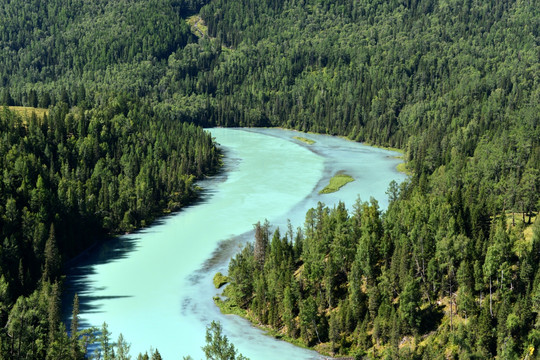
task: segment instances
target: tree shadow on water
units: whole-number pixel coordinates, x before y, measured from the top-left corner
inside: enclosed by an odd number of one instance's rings
[[[209,202],[216,192],[216,184],[226,181],[228,175],[226,171],[222,171],[204,180],[197,182],[201,189],[198,197],[177,211],[158,217],[147,227],[136,230],[132,233],[120,236],[109,236],[99,241],[75,258],[68,261],[64,270],[66,275],[62,300],[63,320],[68,328],[71,321],[72,306],[75,293],[79,296],[79,309],[81,314],[98,313],[100,306],[101,300],[109,300],[130,297],[122,294],[111,296],[94,296],[97,292],[105,289],[99,288],[90,280],[95,273],[98,266],[126,259],[130,253],[137,249],[141,236],[154,232],[159,232],[161,226],[166,226],[168,221],[177,216],[179,212],[185,212],[196,206]],[[81,322],[81,327],[97,326],[102,324],[86,324]],[[238,165],[234,160],[232,164],[225,164],[229,167]]]
[[[106,289],[103,287],[96,287],[95,281],[91,281],[91,277],[97,272],[95,267],[124,259],[137,248],[136,244],[139,239],[134,234],[115,237],[111,237],[99,242],[68,263],[65,270],[66,275],[63,287],[64,289],[62,299],[63,320],[68,329],[70,325],[74,295],[78,293],[79,301],[79,314],[85,314],[100,313],[101,302],[106,300],[127,298],[132,296],[119,294],[120,295],[95,296],[96,293]],[[93,326],[99,326],[102,324],[89,324],[81,320],[80,327],[85,328]]]

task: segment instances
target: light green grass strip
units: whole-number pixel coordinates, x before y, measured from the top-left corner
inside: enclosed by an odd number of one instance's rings
[[[331,178],[329,183],[325,188],[320,191],[319,190],[319,194],[326,194],[335,192],[348,183],[354,181],[354,178],[348,175],[344,174],[337,174]]]
[[[38,108],[27,107],[17,106],[8,106],[9,110],[19,115],[24,119],[29,119],[32,113],[36,113],[36,115],[39,119],[43,119],[44,115],[48,115],[48,109]]]
[[[278,339],[286,341],[300,347],[308,349],[314,349],[307,346],[303,343],[301,339],[295,339],[286,335],[279,331],[266,326],[261,325],[259,321],[251,315],[245,310],[239,307],[235,304],[229,299],[221,299],[218,295],[213,298],[216,305],[220,310],[222,314],[229,315],[236,315],[248,320],[255,326],[266,333],[266,334]]]
[[[315,143],[315,141],[313,140],[298,136],[294,136],[293,138],[297,140],[305,143],[309,145],[311,145]]]

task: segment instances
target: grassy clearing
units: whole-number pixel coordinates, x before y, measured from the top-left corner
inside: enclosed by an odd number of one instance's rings
[[[207,37],[208,35],[208,28],[201,17],[198,15],[194,15],[189,17],[186,19],[187,22],[191,27],[192,32],[198,37]]]
[[[346,174],[340,174],[338,173],[331,178],[329,183],[325,188],[320,191],[319,190],[319,194],[326,194],[336,192],[342,187],[348,183],[354,181],[354,178]]]
[[[49,109],[18,106],[9,106],[8,109],[13,112],[18,114],[19,115],[24,119],[31,118],[29,117],[33,114],[31,113],[36,113],[36,115],[39,119],[43,119],[44,115],[48,115],[49,111]]]
[[[524,236],[526,241],[531,242],[533,237],[533,225],[529,225],[523,230]],[[532,221],[532,224],[534,224],[534,221]]]
[[[298,136],[294,136],[293,139],[295,139],[299,141],[303,142],[309,145],[313,145],[315,142],[315,141],[310,139]]]
[[[525,214],[525,222],[523,222],[523,213],[519,212],[515,212],[513,215],[511,212],[506,212],[506,220],[508,228],[514,228],[518,231],[523,231],[524,239],[527,244],[531,244],[533,233],[533,226],[537,218],[538,214],[533,215],[529,225],[529,218],[528,214]],[[512,224],[515,223],[515,225]]]

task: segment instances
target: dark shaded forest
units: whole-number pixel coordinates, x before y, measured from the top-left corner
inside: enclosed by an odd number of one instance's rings
[[[0,358],[81,358],[88,336],[67,336],[58,319],[58,305],[63,261],[77,254],[101,234],[128,231],[147,224],[165,210],[176,210],[197,196],[193,181],[213,172],[218,164],[218,150],[200,126],[277,126],[329,134],[405,150],[411,177],[405,184],[389,186],[390,208],[382,213],[375,202],[358,202],[352,215],[341,204],[328,208],[321,205],[307,214],[302,232],[270,235],[270,229],[260,225],[255,245],[246,247],[231,263],[229,298],[255,320],[329,353],[392,358],[521,358],[538,356],[540,321],[538,225],[532,225],[539,209],[540,175],[540,9],[534,1],[340,0],[170,0],[30,1],[14,0],[0,4],[0,105],[29,107],[28,116],[4,108],[0,112],[0,275]],[[206,36],[192,30],[184,19],[198,13],[209,28]],[[32,108],[48,109],[44,115],[31,115]]]
[[[216,171],[219,164],[219,154],[209,134],[196,125],[181,121],[168,111],[156,109],[149,101],[127,87],[108,88],[103,80],[85,81],[86,76],[92,77],[112,66],[136,63],[148,59],[158,62],[194,38],[180,14],[196,10],[197,3],[103,1],[99,2],[69,1],[33,2],[13,1],[0,5],[2,20],[0,63],[2,91],[1,103],[7,106],[0,110],[0,306],[0,359],[63,359],[84,357],[90,342],[108,343],[107,333],[102,330],[100,334],[78,328],[76,305],[69,335],[61,323],[60,299],[64,263],[107,235],[128,232],[151,223],[156,216],[179,209],[197,198],[196,180]],[[24,111],[8,106],[25,105]],[[103,358],[112,356],[105,347]]]
[[[176,210],[191,202],[196,196],[195,180],[214,170],[219,160],[217,151],[209,135],[199,127],[155,114],[150,107],[135,100],[120,96],[105,106],[87,111],[71,109],[64,103],[57,104],[41,119],[34,114],[28,118],[23,118],[5,108],[0,115],[0,130],[2,137],[0,148],[0,165],[3,171],[0,187],[0,235],[3,240],[0,255],[1,270],[0,281],[6,288],[2,302],[7,307],[23,295],[29,295],[37,288],[42,292],[61,278],[63,260],[71,258],[95,242],[99,236],[132,230],[150,223],[155,216],[167,211]],[[18,316],[17,307],[7,314],[7,308],[1,315],[7,331],[1,332],[3,350],[16,358],[29,353],[32,358],[42,358],[46,349],[13,348],[13,343],[21,340],[23,328],[15,328],[14,317]],[[42,326],[29,320],[25,327]],[[28,345],[39,339],[37,335]]]

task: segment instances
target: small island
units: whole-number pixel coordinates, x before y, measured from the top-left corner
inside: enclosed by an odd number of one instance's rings
[[[326,194],[336,192],[342,187],[348,183],[354,181],[354,178],[349,175],[341,173],[338,173],[331,178],[329,183],[326,187],[319,191],[319,194]]]
[[[315,141],[310,139],[298,136],[294,136],[293,138],[297,140],[305,143],[309,145],[313,145],[315,142]]]

